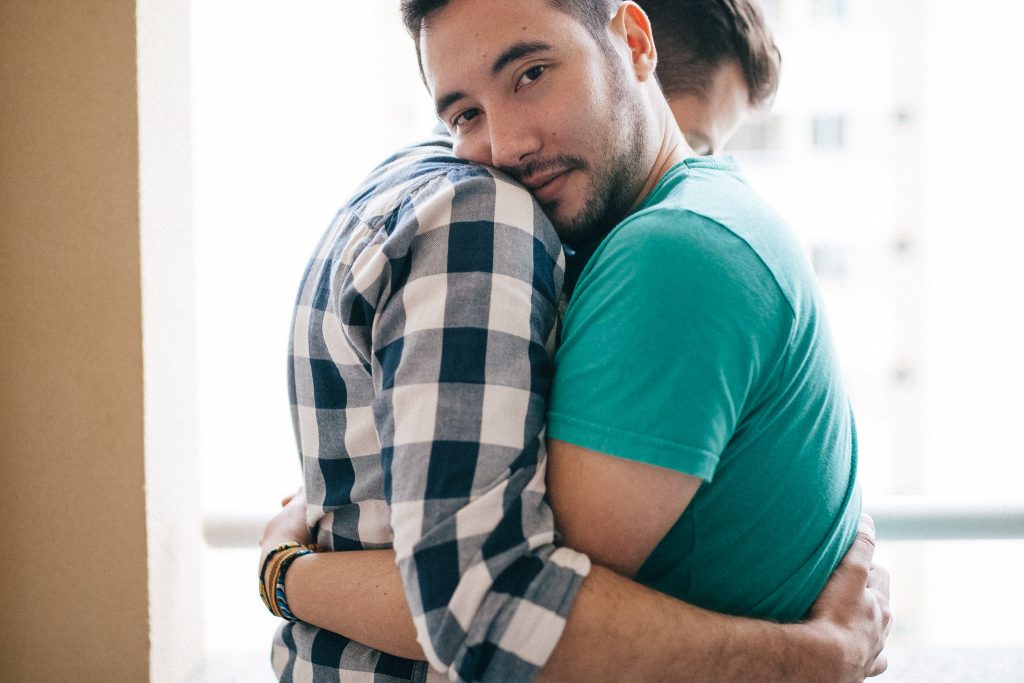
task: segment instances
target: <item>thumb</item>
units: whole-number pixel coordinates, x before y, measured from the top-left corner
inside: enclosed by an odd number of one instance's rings
[[[282,507],[287,506],[290,502],[303,493],[303,487],[300,486],[294,493],[289,494],[282,498],[280,503]]]

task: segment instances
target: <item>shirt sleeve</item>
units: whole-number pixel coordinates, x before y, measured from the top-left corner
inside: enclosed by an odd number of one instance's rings
[[[455,680],[530,680],[545,663],[561,635],[571,603],[590,566],[586,556],[556,545],[552,513],[545,501],[544,419],[553,366],[551,358],[564,261],[556,235],[526,191],[480,168],[466,168],[432,182],[406,200],[389,232],[389,242],[408,245],[391,253],[386,242],[361,272],[369,272],[382,294],[373,314],[374,415],[378,426],[397,562],[420,642],[431,665]]]
[[[725,447],[736,432],[745,409],[755,400],[759,381],[778,360],[787,338],[791,316],[779,307],[782,299],[771,275],[742,239],[708,218],[683,211],[652,212],[627,220],[606,239],[585,270],[565,316],[563,344],[559,348],[548,422],[548,436],[600,452],[665,467],[711,481]]]

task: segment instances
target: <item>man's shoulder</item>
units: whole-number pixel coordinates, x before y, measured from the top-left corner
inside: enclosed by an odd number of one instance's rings
[[[546,295],[556,299],[561,289],[564,255],[555,229],[527,190],[497,170],[455,157],[448,139],[439,137],[402,149],[380,164],[342,211],[329,251],[341,268],[354,276],[340,280],[351,284],[366,301],[375,302],[393,294],[410,282],[431,275],[476,273],[510,275],[535,287],[542,286]]]
[[[673,169],[673,177],[648,203],[617,226],[602,246],[606,251],[619,250],[632,254],[635,259],[682,267],[684,263],[722,265],[724,273],[759,280],[766,276],[777,277],[788,272],[789,277],[806,269],[802,247],[786,221],[746,183],[733,162],[721,163],[709,158],[701,158]]]
[[[450,139],[444,136],[436,136],[400,150],[381,163],[368,177],[346,205],[347,209],[369,223],[379,223],[405,208],[415,210],[416,206],[435,204],[440,200],[450,202],[453,220],[486,220],[495,216],[499,221],[509,213],[508,209],[515,206],[518,219],[534,221],[539,209],[528,191],[495,169],[459,158],[453,152]]]
[[[624,220],[605,239],[599,253],[606,258],[619,255],[634,262],[638,270],[683,269],[718,264],[724,267],[757,258],[753,248],[729,220],[694,207],[676,204],[655,204],[635,213]]]
[[[685,181],[672,191],[626,218],[605,238],[581,279],[579,287],[585,292],[589,286],[596,293],[595,302],[607,306],[603,288],[619,288],[625,280],[641,301],[637,304],[661,311],[667,297],[681,306],[679,297],[697,292],[702,295],[685,300],[690,306],[729,309],[737,319],[742,312],[756,319],[768,307],[776,308],[780,313],[791,308],[794,286],[791,281],[800,279],[799,253],[781,222],[758,217],[742,202],[733,207],[723,202],[713,207],[697,196],[704,188],[687,188]],[[737,194],[748,192],[744,187],[736,187]]]
[[[714,160],[703,159],[685,168],[674,186],[660,198],[626,219],[610,236],[608,251],[631,254],[636,268],[685,281],[698,279],[703,288],[723,294],[756,291],[760,297],[770,296],[776,304],[793,315],[815,304],[816,288],[812,270],[802,245],[790,226],[740,175],[734,165],[715,166]]]
[[[709,220],[721,227],[741,235],[758,230],[772,231],[785,226],[785,220],[748,183],[736,161],[730,157],[697,157],[684,160],[670,170],[651,194],[646,203],[633,217],[645,216],[667,218],[674,220],[687,217],[699,222],[698,217]]]

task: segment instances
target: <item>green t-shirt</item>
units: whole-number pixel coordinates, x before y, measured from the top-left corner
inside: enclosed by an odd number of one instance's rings
[[[855,537],[860,512],[854,423],[817,289],[807,260],[785,223],[749,189],[731,160],[695,157],[672,167],[641,206],[604,240],[583,272],[566,312],[548,416],[548,436],[597,451],[679,471],[705,480],[689,506],[639,571],[636,580],[686,601],[721,612],[790,621],[802,618]]]

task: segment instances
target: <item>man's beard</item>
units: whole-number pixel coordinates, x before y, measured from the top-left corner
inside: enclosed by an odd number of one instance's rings
[[[583,208],[575,215],[563,220],[552,211],[545,210],[563,241],[576,249],[601,240],[620,222],[625,218],[636,199],[646,177],[644,147],[647,125],[637,104],[632,102],[627,113],[633,120],[626,128],[631,131],[628,141],[618,155],[609,159],[605,170],[595,175],[587,193]]]
[[[624,117],[620,125],[609,132],[613,135],[625,133],[628,138],[609,159],[604,160],[603,168],[596,169],[582,158],[569,156],[558,157],[557,163],[588,173],[593,179],[587,192],[583,208],[573,216],[563,219],[557,215],[557,200],[548,206],[542,206],[562,240],[574,248],[582,248],[600,241],[620,222],[625,218],[640,192],[647,175],[645,152],[649,125],[636,93],[631,93],[626,86],[624,74],[613,64],[609,64],[609,76],[610,100],[624,107],[617,112]],[[613,149],[616,139],[609,139],[606,149]],[[591,157],[597,159],[602,150],[595,150]]]

